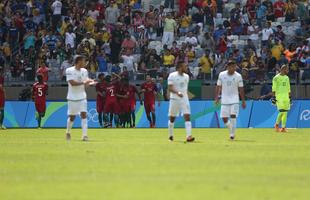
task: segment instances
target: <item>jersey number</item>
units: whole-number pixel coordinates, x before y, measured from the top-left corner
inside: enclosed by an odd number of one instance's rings
[[[114,96],[114,90],[112,89],[108,90],[110,91],[110,96]]]
[[[38,95],[39,97],[43,96],[43,93],[42,88],[38,88]]]

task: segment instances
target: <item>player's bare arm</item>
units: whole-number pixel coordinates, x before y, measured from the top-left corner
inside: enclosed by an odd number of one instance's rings
[[[242,101],[242,108],[245,109],[246,108],[246,104],[245,97],[244,88],[242,87],[240,87],[238,88],[240,97]]]
[[[219,98],[221,94],[222,88],[222,86],[218,85],[216,86],[215,99],[215,104],[219,104],[220,102],[219,103]]]

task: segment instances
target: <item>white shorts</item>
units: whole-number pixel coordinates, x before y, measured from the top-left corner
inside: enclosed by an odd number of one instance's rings
[[[78,115],[82,112],[87,112],[87,101],[85,98],[84,100],[76,101],[72,101],[68,100],[68,115]]]
[[[231,104],[227,105],[221,105],[221,114],[220,112],[221,118],[228,118],[232,115],[236,115],[236,117],[238,116],[239,112],[239,104]]]
[[[169,108],[169,116],[175,117],[180,115],[181,114],[191,114],[190,108],[190,104],[188,99],[183,99],[184,98],[180,99],[170,99]]]

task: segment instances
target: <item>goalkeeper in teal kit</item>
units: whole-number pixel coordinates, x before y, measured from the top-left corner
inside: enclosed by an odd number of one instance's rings
[[[275,129],[278,132],[287,132],[286,125],[288,112],[290,109],[291,102],[290,97],[291,90],[290,89],[290,81],[288,76],[286,75],[289,73],[289,69],[287,65],[283,65],[281,68],[280,73],[276,75],[273,79],[272,84],[272,92],[273,96],[272,101],[276,105],[279,112],[276,120]],[[281,125],[281,130],[280,127],[280,123]]]

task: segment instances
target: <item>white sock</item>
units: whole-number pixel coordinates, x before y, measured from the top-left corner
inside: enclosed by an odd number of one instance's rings
[[[67,128],[66,133],[70,133],[73,125],[73,121],[70,120],[70,117],[68,117],[67,122]]]
[[[85,119],[81,119],[82,134],[83,136],[87,136],[87,130],[88,126],[87,122],[87,118]]]
[[[172,123],[169,119],[168,124],[169,136],[173,136],[174,123]]]
[[[192,125],[191,121],[186,121],[185,124],[186,131],[186,135],[187,137],[191,136],[191,133]]]
[[[229,120],[225,123],[224,123],[227,128],[230,129],[231,129],[231,121]]]
[[[230,132],[230,136],[234,136],[233,137],[235,136],[236,124],[236,118],[231,118],[231,125]]]

